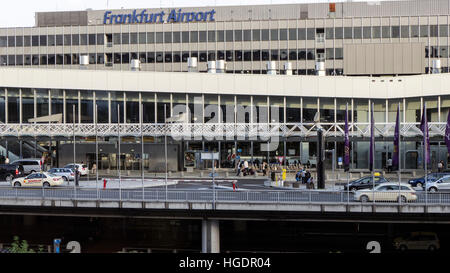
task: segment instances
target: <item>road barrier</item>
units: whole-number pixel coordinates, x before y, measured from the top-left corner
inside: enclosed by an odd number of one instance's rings
[[[95,189],[69,188],[2,188],[0,191],[0,199],[28,199],[33,200],[37,199],[52,200],[72,200],[89,201],[93,200],[108,201],[146,201],[150,202],[154,201],[169,202],[199,202],[210,203],[214,202],[249,203],[292,204],[312,203],[317,204],[332,204],[359,203],[369,205],[397,204],[402,206],[415,205],[441,205],[450,206],[450,193],[442,192],[432,193],[416,192],[414,196],[416,196],[415,200],[410,199],[411,197],[402,192],[378,193],[375,198],[368,193],[357,195],[351,192],[343,191],[315,190],[281,190],[277,191],[271,190],[256,190],[234,191],[230,185],[230,189],[212,190],[172,190],[136,189],[123,189],[120,191],[117,189],[102,189],[100,192]],[[356,196],[359,200],[354,200]]]

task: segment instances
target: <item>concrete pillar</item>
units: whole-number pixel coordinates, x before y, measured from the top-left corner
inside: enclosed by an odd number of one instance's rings
[[[35,225],[37,220],[37,216],[31,215],[26,215],[24,216],[23,217],[23,222],[24,226],[29,226],[27,227]]]
[[[217,220],[210,220],[204,219],[206,220],[202,220],[202,253],[220,253],[220,236],[219,221]]]

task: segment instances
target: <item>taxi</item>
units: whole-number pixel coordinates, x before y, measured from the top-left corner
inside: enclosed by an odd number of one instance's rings
[[[11,185],[14,187],[44,187],[57,186],[62,185],[64,181],[62,177],[46,172],[43,172],[39,173],[33,173],[25,177],[23,177],[17,178],[11,181]]]

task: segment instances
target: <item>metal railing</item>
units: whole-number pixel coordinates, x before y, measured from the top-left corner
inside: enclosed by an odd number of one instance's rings
[[[196,202],[211,203],[215,202],[224,203],[245,203],[286,204],[367,204],[371,205],[384,204],[396,204],[404,206],[411,205],[450,205],[450,192],[438,192],[434,193],[416,192],[414,196],[403,192],[376,193],[375,195],[370,193],[361,195],[355,201],[355,193],[344,191],[312,190],[298,190],[276,191],[266,190],[258,191],[244,190],[246,191],[178,190],[170,190],[136,189],[81,189],[69,188],[65,189],[57,188],[5,188],[0,190],[0,203],[2,199],[30,200],[34,199],[55,200],[100,201],[163,202]],[[366,195],[367,199],[363,196]]]
[[[142,131],[139,123],[124,123],[120,125],[120,134],[123,136],[162,136],[167,135],[177,139],[199,137],[207,137],[211,139],[215,138],[232,137],[279,137],[300,136],[305,137],[316,136],[317,124],[313,123],[201,123],[197,124],[193,123],[175,123],[171,124],[151,123],[144,123],[142,126]],[[28,124],[2,123],[0,126],[0,136],[71,136],[74,134],[77,136],[109,136],[118,134],[118,128],[117,124],[97,124],[97,128],[94,123],[78,123],[74,125],[69,123],[49,124]],[[360,123],[353,123],[349,125],[350,137],[370,137],[370,124],[366,122]],[[394,135],[395,122],[377,122],[375,125],[375,137],[390,137]],[[340,137],[344,135],[344,122],[330,123],[324,122],[320,124],[325,131],[324,135]],[[419,128],[420,123],[402,123],[400,134],[404,137],[413,137],[420,136],[422,133]],[[445,136],[446,122],[428,122],[430,137]]]

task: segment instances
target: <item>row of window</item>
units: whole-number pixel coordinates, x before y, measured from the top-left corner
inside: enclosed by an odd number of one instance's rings
[[[339,60],[343,59],[343,48],[323,48],[321,49],[282,49],[244,50],[226,50],[191,52],[156,52],[92,53],[88,53],[90,64],[102,64],[106,63],[123,64],[129,64],[132,59],[139,59],[141,63],[172,63],[187,62],[188,57],[197,57],[199,62],[219,60],[234,61],[259,61],[312,60],[316,60],[316,57],[321,60]],[[28,65],[79,64],[79,58],[80,54],[26,54],[24,55],[0,55],[0,65]],[[425,48],[425,58],[446,58],[450,57],[449,52],[450,46],[431,46]]]
[[[163,52],[101,53],[92,53],[88,54],[90,64],[101,64],[108,63],[121,64],[119,63],[128,64],[133,59],[138,59],[143,63],[172,63],[187,62],[189,57],[197,57],[200,62],[220,60],[233,61],[268,61],[272,60],[276,61],[293,60],[316,60],[316,54],[318,58],[323,58],[326,51],[327,59],[343,59],[343,48],[328,48],[326,49],[309,49],[289,50],[285,49],[279,50],[240,50],[185,52]],[[0,65],[26,65],[79,64],[79,58],[80,54],[45,54],[37,55],[26,54],[24,55],[0,55]]]
[[[405,26],[375,26],[353,27],[319,28],[258,29],[228,30],[188,31],[164,32],[142,32],[120,33],[76,34],[46,35],[4,36],[0,36],[0,47],[57,46],[99,45],[110,44],[142,44],[165,43],[186,43],[209,42],[228,42],[251,41],[273,41],[304,40],[327,39],[356,39],[389,38],[432,37],[449,37],[449,25],[407,25]]]
[[[377,122],[395,122],[397,106],[401,102],[401,113],[402,121],[409,122],[420,122],[421,116],[421,104],[427,102],[427,115],[430,122],[445,121],[450,107],[450,96],[419,97],[402,99],[368,99],[300,97],[228,95],[209,95],[174,93],[173,94],[144,92],[94,91],[31,89],[1,88],[0,93],[0,122],[6,122],[6,111],[8,123],[28,123],[31,118],[61,113],[64,117],[63,122],[70,123],[74,122],[89,123],[94,123],[94,105],[98,105],[98,123],[116,123],[118,105],[121,109],[120,122],[133,123],[139,123],[140,104],[143,106],[143,123],[164,123],[164,108],[167,107],[167,117],[178,114],[189,109],[190,113],[190,122],[236,122],[243,122],[248,123],[252,117],[254,123],[281,122],[314,122],[315,113],[320,110],[320,117],[322,122],[344,122],[346,105],[349,104],[350,121],[367,123],[369,119],[369,105],[374,104],[374,117]],[[255,107],[256,111],[251,111],[249,106]]]

